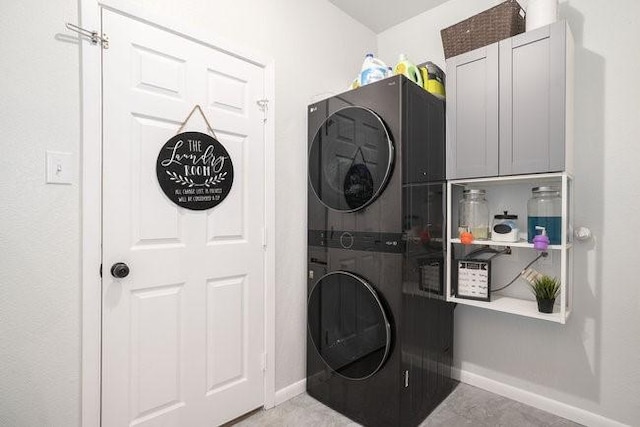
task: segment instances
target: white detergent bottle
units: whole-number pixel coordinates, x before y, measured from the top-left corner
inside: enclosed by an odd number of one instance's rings
[[[368,53],[365,57],[360,75],[360,85],[363,86],[370,83],[381,80],[387,77],[387,72],[388,68],[386,64],[382,61],[374,57],[373,53]]]

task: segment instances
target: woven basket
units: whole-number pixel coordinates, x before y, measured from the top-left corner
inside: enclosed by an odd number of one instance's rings
[[[507,1],[447,28],[440,30],[446,59],[485,46],[521,33],[525,31],[525,24],[524,11],[516,0],[507,0]]]

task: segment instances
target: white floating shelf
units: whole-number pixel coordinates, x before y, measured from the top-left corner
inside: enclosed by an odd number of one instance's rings
[[[512,247],[529,248],[533,249],[533,244],[523,240],[516,242],[506,242],[486,240],[474,240],[470,245],[484,245],[504,247]],[[548,248],[550,250],[558,250],[562,249],[562,245],[549,245]],[[458,238],[451,238],[451,243],[461,244],[460,239]],[[566,246],[571,248],[571,243]]]
[[[546,173],[525,175],[467,179],[449,181],[447,185],[447,244],[448,248],[446,273],[448,301],[495,311],[544,320],[564,325],[571,311],[573,287],[573,266],[572,235],[568,230],[572,230],[573,182],[571,175],[564,173]],[[507,296],[502,293],[492,294],[492,301],[488,302],[454,297],[452,291],[454,287],[452,270],[456,264],[456,257],[464,256],[456,225],[458,217],[458,203],[465,188],[481,188],[486,190],[490,213],[507,211],[520,213],[524,219],[532,187],[552,184],[561,190],[562,204],[561,245],[548,245],[548,251],[553,251],[555,261],[549,267],[548,273],[559,278],[561,287],[553,313],[547,314],[538,312],[537,304],[535,300],[526,296],[518,298]],[[515,242],[501,242],[489,240],[475,240],[470,244],[476,247],[484,245],[495,247],[509,247],[535,250],[532,243],[522,240]],[[526,225],[521,222],[520,227]],[[510,291],[505,294],[512,295]]]
[[[468,299],[458,298],[452,296],[448,297],[448,301],[482,308],[502,312],[549,321],[557,323],[564,324],[571,311],[566,310],[564,314],[560,312],[560,307],[557,303],[554,307],[554,312],[548,314],[539,312],[537,306],[537,301],[521,299],[500,295],[493,295],[490,302],[472,300]]]
[[[556,173],[550,173],[536,174],[520,175],[504,176],[494,177],[476,178],[449,180],[449,182],[454,185],[490,184],[494,184],[498,185],[524,181],[543,184],[544,183],[556,183],[562,180],[564,176],[572,178],[571,174],[560,172]]]

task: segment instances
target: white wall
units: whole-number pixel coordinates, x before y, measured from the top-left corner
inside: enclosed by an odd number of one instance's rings
[[[637,73],[640,63],[636,41],[640,39],[640,2],[633,0],[606,2],[595,0],[570,0],[561,3],[560,15],[570,23],[575,39],[575,223],[592,228],[595,242],[575,245],[574,310],[566,326],[463,306],[456,307],[455,348],[456,364],[465,370],[631,425],[638,425],[640,418],[640,283],[633,267],[637,264],[633,221],[640,217],[640,175],[637,163],[640,158],[640,84]],[[443,67],[444,61],[439,31],[497,3],[493,0],[452,0],[434,9],[415,17],[378,35],[378,51],[381,58],[391,63],[402,50],[417,62],[432,60]]]
[[[45,149],[73,152],[76,167],[79,150],[79,50],[77,44],[55,38],[67,20],[76,21],[77,7],[73,0],[50,2],[27,0],[0,2],[0,376],[0,426],[77,425],[80,418],[80,352],[79,186],[44,185]]]
[[[0,297],[0,425],[23,426],[70,426],[80,424],[80,231],[80,187],[44,185],[44,155],[46,149],[73,152],[76,163],[80,152],[79,47],[63,35],[63,22],[78,22],[78,0],[0,1]],[[274,58],[276,69],[276,236],[277,319],[276,388],[280,389],[305,378],[306,288],[306,106],[320,94],[343,91],[359,71],[364,53],[375,49],[375,34],[324,0],[279,0],[209,1],[137,0],[138,4],[160,14],[170,15],[181,22],[208,31],[212,37],[226,39],[238,46]]]

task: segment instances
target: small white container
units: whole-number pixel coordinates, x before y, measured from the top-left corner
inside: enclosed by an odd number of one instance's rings
[[[491,240],[499,242],[518,242],[519,230],[516,222],[518,218],[517,215],[509,214],[506,210],[503,214],[495,215],[491,231]]]

